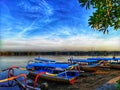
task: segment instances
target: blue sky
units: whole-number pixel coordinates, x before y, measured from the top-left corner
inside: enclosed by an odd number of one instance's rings
[[[15,51],[21,51],[25,50],[30,51],[45,51],[70,50],[74,51],[75,50],[120,50],[120,30],[116,31],[111,29],[108,35],[105,35],[101,32],[95,31],[88,26],[88,19],[91,14],[92,16],[93,9],[87,10],[85,8],[81,8],[79,2],[78,4],[78,0],[0,0],[0,26],[1,48],[0,50]]]

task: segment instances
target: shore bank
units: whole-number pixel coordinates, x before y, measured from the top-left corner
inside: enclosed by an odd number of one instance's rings
[[[80,76],[77,80],[75,84],[71,85],[65,85],[54,83],[49,83],[49,87],[48,90],[95,90],[101,87],[103,87],[103,85],[107,82],[112,79],[113,81],[114,79],[113,78],[120,76],[120,70],[100,70],[96,73],[98,74],[88,74],[85,76]]]

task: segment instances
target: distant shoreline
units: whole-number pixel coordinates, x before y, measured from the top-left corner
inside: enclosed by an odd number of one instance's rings
[[[68,55],[83,56],[87,56],[85,55],[90,56],[120,56],[120,51],[55,51],[45,52],[31,51],[19,51],[21,52],[15,51],[1,51],[0,54],[0,56],[34,56],[39,55],[37,56],[42,55]]]

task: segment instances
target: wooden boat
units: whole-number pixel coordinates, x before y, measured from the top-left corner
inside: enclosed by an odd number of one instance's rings
[[[42,63],[56,63],[56,61],[54,60],[47,59],[45,58],[37,57],[35,58],[33,59],[35,60],[30,60],[29,59],[28,64],[37,62]]]
[[[58,62],[54,60],[49,59],[45,58],[38,57],[34,58],[34,60],[30,60],[29,59],[28,64],[31,63],[37,63],[35,62],[44,63],[56,63],[63,64],[67,64],[67,62],[62,62],[64,61],[60,62],[61,61]]]
[[[68,59],[68,62],[75,63],[79,64],[80,69],[86,72],[94,72],[98,70],[99,69],[99,65],[98,65],[96,60],[92,60],[80,59],[75,59],[72,58]]]
[[[88,72],[96,72],[99,68],[99,66],[97,65],[89,65],[85,66],[81,66],[81,70]]]
[[[103,63],[103,65],[101,67],[109,66],[110,68],[115,69],[120,69],[120,58],[114,58],[116,57],[112,58],[88,58],[88,60],[97,60],[99,64]]]
[[[95,60],[100,61],[104,60],[105,61],[112,60],[114,58],[87,58],[87,60]]]
[[[40,62],[51,63],[55,63],[57,61],[53,60],[52,60],[44,58],[36,57],[35,60]]]
[[[120,63],[118,64],[110,64],[110,68],[113,69],[120,69]]]
[[[30,73],[28,73],[32,76],[36,76],[38,73],[43,72],[45,73],[43,74],[39,77],[45,80],[58,82],[61,83],[59,82],[64,83],[72,84],[74,83],[76,79],[80,74],[79,70],[75,68],[78,68],[78,64],[70,65],[71,64],[61,63],[42,63],[34,62],[36,63],[32,63],[28,64],[26,68],[28,69]]]
[[[120,58],[116,58],[110,62],[110,68],[115,69],[120,69]]]

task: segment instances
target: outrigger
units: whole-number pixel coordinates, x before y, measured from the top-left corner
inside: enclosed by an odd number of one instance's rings
[[[47,83],[43,83],[40,85],[37,84],[37,82],[38,78],[44,73],[39,73],[36,77],[34,81],[33,81],[30,79],[28,79],[26,74],[21,74],[15,75],[14,72],[15,70],[13,69],[18,69],[20,68],[16,66],[12,66],[12,67],[2,70],[1,71],[0,73],[2,74],[3,72],[8,71],[8,77],[3,79],[1,79],[3,77],[0,77],[1,80],[0,81],[0,90],[44,90],[48,87]]]
[[[69,60],[68,58],[68,63],[75,64],[79,64],[80,69],[86,72],[95,72],[99,69],[99,65],[97,64],[97,60],[90,60],[82,59],[70,58]]]

